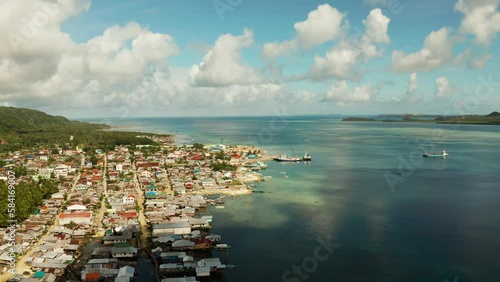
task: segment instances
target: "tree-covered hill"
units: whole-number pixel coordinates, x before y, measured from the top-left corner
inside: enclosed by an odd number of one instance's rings
[[[136,136],[153,135],[144,133],[111,131],[108,125],[87,123],[85,122],[71,121],[64,117],[58,116],[52,116],[36,110],[22,108],[4,107],[0,107],[0,148],[0,152],[16,150],[26,148],[43,146],[52,147],[56,146],[66,148],[74,148],[78,145],[84,145],[84,147],[99,147],[103,149],[107,148],[112,149],[116,145],[126,145],[151,144],[155,143],[150,139]]]
[[[71,126],[75,123],[62,116],[52,116],[37,110],[23,108],[5,107],[0,107],[0,127],[3,131],[8,132],[24,133],[36,131],[51,130],[63,127],[67,127]]]

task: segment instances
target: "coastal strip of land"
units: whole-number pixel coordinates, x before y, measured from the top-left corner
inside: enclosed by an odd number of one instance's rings
[[[500,113],[496,112],[493,112],[487,115],[469,115],[453,116],[431,115],[410,114],[390,115],[383,115],[375,117],[350,117],[342,119],[342,121],[355,122],[409,122],[430,123],[453,124],[460,124],[483,125],[500,125]]]
[[[262,172],[267,166],[266,162],[275,158],[259,148],[251,146],[215,144],[211,145],[195,144],[189,145],[173,144],[170,136],[143,135],[137,137],[151,140],[145,145],[134,145],[116,146],[112,149],[78,146],[74,148],[29,148],[7,153],[1,160],[0,175],[10,169],[20,173],[15,182],[18,186],[43,179],[55,184],[56,190],[42,201],[25,220],[16,225],[16,239],[19,243],[16,247],[16,267],[11,272],[6,264],[0,277],[1,281],[13,281],[29,277],[59,278],[69,280],[112,279],[124,274],[145,281],[161,281],[169,277],[179,276],[198,277],[223,275],[225,270],[233,267],[221,258],[206,256],[213,249],[226,252],[229,247],[223,240],[223,234],[211,234],[212,217],[206,214],[206,208],[211,205],[224,206],[224,196],[236,196],[247,195],[254,192],[248,183],[266,180]],[[0,233],[7,234],[9,229],[3,228]],[[6,263],[10,258],[5,254]]]

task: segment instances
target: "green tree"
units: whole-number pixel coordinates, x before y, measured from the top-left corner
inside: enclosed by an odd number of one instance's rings
[[[94,166],[97,165],[98,159],[95,155],[92,155],[90,158],[90,160]]]
[[[46,179],[42,179],[37,182],[32,181],[28,182],[22,182],[16,183],[15,198],[8,198],[8,190],[7,183],[3,181],[0,181],[0,226],[4,227],[8,226],[8,222],[5,220],[14,219],[20,222],[28,218],[31,213],[38,209],[38,207],[42,205],[42,201],[47,198],[52,194],[58,191],[57,187],[58,183]],[[15,204],[15,213],[11,213],[14,218],[10,218],[10,214],[8,212],[9,204]]]
[[[15,166],[13,169],[14,174],[15,172],[16,177],[22,176],[26,176],[27,175],[27,171],[26,167],[22,166]]]
[[[217,152],[215,155],[215,159],[220,160],[221,160],[225,159],[225,155],[224,152],[220,151],[222,152]]]
[[[67,226],[68,228],[74,230],[78,225],[73,221],[69,221],[71,222],[67,224]]]

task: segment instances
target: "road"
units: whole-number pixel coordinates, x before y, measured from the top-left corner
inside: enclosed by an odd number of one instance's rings
[[[105,231],[102,227],[102,220],[107,209],[106,206],[106,199],[108,198],[107,185],[106,173],[107,171],[107,157],[105,154],[104,158],[104,162],[103,177],[102,186],[103,184],[103,199],[101,202],[101,207],[97,213],[97,214],[94,219],[95,226],[97,227],[97,230],[94,236],[95,237],[103,237]]]
[[[151,236],[146,219],[144,214],[144,210],[143,206],[144,202],[144,193],[141,188],[141,185],[138,180],[137,171],[135,165],[136,164],[132,164],[134,184],[136,190],[137,196],[137,203],[140,208],[138,214],[138,218],[141,229],[141,234],[140,247],[142,247],[146,248],[148,240]]]

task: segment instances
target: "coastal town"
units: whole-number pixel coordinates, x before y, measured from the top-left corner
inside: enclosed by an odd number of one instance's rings
[[[235,267],[216,254],[229,251],[230,245],[224,244],[223,235],[211,233],[213,217],[207,211],[209,206],[223,208],[225,198],[255,193],[250,183],[271,179],[259,173],[273,157],[255,147],[247,146],[205,145],[199,144],[175,145],[171,136],[151,136],[156,145],[117,146],[112,150],[94,148],[90,150],[83,145],[72,148],[41,148],[11,152],[1,159],[0,182],[5,181],[13,189],[22,183],[48,181],[58,186],[36,207],[30,207],[30,215],[20,223],[10,219],[13,224],[0,229],[0,281],[197,281],[212,281],[212,277],[223,276],[226,270]],[[12,206],[14,211],[20,201],[14,198]]]

